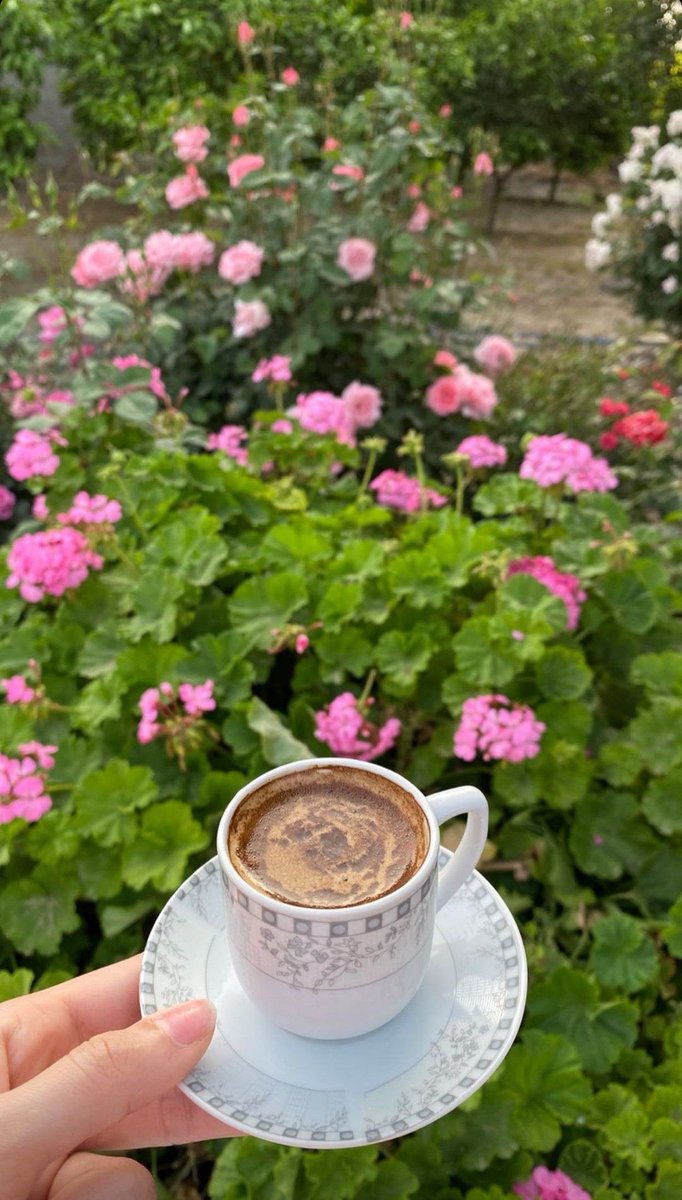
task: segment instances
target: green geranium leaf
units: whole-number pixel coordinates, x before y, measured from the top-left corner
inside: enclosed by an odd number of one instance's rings
[[[617,621],[626,629],[635,633],[643,633],[650,629],[657,617],[658,607],[654,595],[640,580],[633,570],[628,569],[620,571],[609,571],[600,581],[599,588]]]
[[[667,836],[682,832],[682,767],[677,767],[664,777],[653,780],[649,785],[643,799],[643,810],[651,824],[663,834]]]
[[[682,1164],[671,1161],[664,1161],[659,1164],[655,1181],[647,1186],[645,1190],[645,1200],[678,1200],[682,1192]]]
[[[24,954],[34,954],[53,955],[58,949],[63,935],[78,928],[80,921],[75,907],[76,887],[73,881],[36,870],[32,878],[18,880],[10,883],[0,891],[0,923],[4,934],[15,947]]]
[[[473,501],[474,508],[485,516],[506,515],[510,513],[537,510],[542,507],[544,497],[542,489],[533,481],[520,479],[517,475],[501,474],[492,478],[477,491]]]
[[[0,1002],[27,994],[30,992],[34,976],[33,972],[26,968],[21,968],[11,972],[0,970]]]
[[[626,741],[614,740],[605,743],[600,749],[597,767],[599,775],[604,778],[614,787],[626,786],[634,783],[642,769],[642,760],[637,750]]]
[[[147,633],[160,642],[169,642],[175,633],[178,616],[178,601],[184,589],[181,580],[170,573],[167,568],[149,566],[131,594],[131,603],[135,614],[125,626],[120,627],[122,632],[130,641],[139,642]]]
[[[615,912],[597,921],[592,927],[593,943],[590,959],[590,964],[600,982],[607,987],[632,993],[640,990],[657,977],[659,968],[658,959],[654,946],[637,921],[625,913]]]
[[[40,307],[43,302],[39,299],[31,297],[9,299],[0,305],[0,347],[7,346],[18,338],[22,333],[25,327]]]
[[[581,872],[604,879],[619,879],[625,870],[635,872],[658,845],[655,836],[639,817],[639,806],[632,795],[624,792],[607,790],[589,795],[577,806],[571,825],[570,848]]]
[[[263,561],[275,567],[289,568],[301,563],[307,566],[315,561],[328,562],[333,552],[331,539],[320,531],[312,528],[309,520],[301,519],[274,526],[269,530],[262,543]]]
[[[531,1029],[525,1036],[523,1044],[512,1048],[506,1065],[502,1082],[502,1094],[511,1098],[514,1104],[512,1131],[521,1146],[530,1150],[548,1151],[557,1143],[561,1134],[561,1123],[573,1120],[583,1114],[590,1098],[590,1084],[581,1071],[578,1055],[573,1045],[565,1038]]]
[[[492,632],[490,619],[486,617],[474,617],[465,622],[453,641],[453,645],[458,670],[464,678],[484,690],[490,687],[502,687],[513,678],[520,666],[515,657],[512,640],[495,641]]]
[[[632,1046],[636,1037],[638,1011],[636,1006],[625,1001],[601,1004],[597,985],[584,972],[568,967],[559,967],[546,978],[537,984],[530,994],[528,1008],[533,1024],[550,1033],[564,1033],[574,1045],[585,1070],[597,1073],[604,1072],[617,1061],[623,1049]]]
[[[121,697],[125,687],[114,673],[103,677],[97,678],[84,687],[76,703],[72,708],[71,715],[72,725],[90,734],[105,722],[119,718],[121,711]]]
[[[335,579],[324,592],[319,603],[319,616],[323,623],[324,628],[330,632],[334,632],[347,622],[355,620],[358,613],[363,609],[363,585],[359,582],[343,582]]]
[[[353,1200],[362,1186],[373,1182],[377,1174],[377,1149],[373,1146],[342,1150],[338,1150],[331,1154],[306,1155],[304,1159],[304,1171],[308,1186],[306,1192],[307,1200]]]
[[[205,587],[217,577],[228,557],[228,547],[225,540],[220,534],[221,522],[218,517],[199,505],[194,505],[182,510],[178,516],[165,522],[147,545],[148,561],[153,564],[160,563],[172,568],[174,574],[187,582],[199,587]]]
[[[260,737],[263,755],[268,763],[277,766],[303,759],[315,757],[313,752],[302,742],[297,739],[284,724],[279,716],[255,696],[250,702],[247,712],[247,723]]]
[[[137,891],[150,882],[163,891],[169,891],[177,887],[182,880],[190,855],[206,846],[209,835],[192,816],[189,806],[177,800],[170,800],[156,805],[144,812],[139,830],[132,845],[126,851],[123,864],[123,880]]]
[[[665,651],[661,653],[651,653],[638,656],[632,663],[630,675],[633,682],[642,685],[650,692],[667,698],[672,695],[682,696],[682,655],[673,651]]]
[[[337,668],[333,675],[341,682],[347,671],[350,675],[359,676],[366,670],[372,660],[374,653],[374,646],[358,629],[347,627],[328,635],[323,631],[314,637],[314,650],[324,664]],[[330,677],[325,673],[325,679]]]
[[[118,655],[127,645],[118,633],[114,622],[109,622],[103,627],[95,630],[86,638],[77,661],[77,667],[78,673],[92,679],[104,674],[108,674],[115,668]]]
[[[639,754],[643,763],[652,774],[665,775],[675,766],[682,761],[682,702],[671,702],[658,701],[649,709],[644,710],[630,724],[628,732],[632,742]]]
[[[655,1161],[666,1159],[682,1161],[682,1139],[680,1139],[680,1118],[675,1119],[668,1117],[662,1117],[654,1121],[651,1126],[650,1132],[652,1143],[652,1153]]]
[[[670,909],[667,915],[668,918],[663,928],[662,933],[664,939],[671,953],[677,957],[682,958],[682,895]]]
[[[594,1144],[586,1139],[582,1138],[568,1144],[562,1151],[558,1161],[558,1168],[590,1193],[608,1183],[608,1172],[602,1155]]]
[[[417,675],[426,669],[436,646],[436,639],[430,638],[426,632],[416,629],[408,632],[393,630],[382,635],[376,647],[376,663],[380,670],[386,674],[394,690],[399,694],[405,694],[413,688]]]
[[[306,604],[308,597],[306,585],[299,575],[292,572],[280,572],[266,577],[253,577],[238,587],[229,601],[229,608],[233,625],[248,645],[256,645],[262,648],[268,648],[273,642],[273,629],[281,629],[301,607]]]
[[[502,611],[520,612],[531,611],[535,623],[542,622],[548,627],[548,631],[563,632],[566,627],[567,614],[564,603],[537,580],[528,574],[518,573],[505,581],[498,594],[498,605]]]
[[[155,908],[155,901],[144,897],[132,903],[124,905],[118,904],[105,904],[99,910],[99,919],[105,937],[113,938],[138,921]]]
[[[564,646],[556,646],[548,649],[536,667],[536,676],[539,687],[544,696],[549,699],[562,700],[576,699],[583,694],[590,685],[592,674],[581,652]]]
[[[152,773],[148,767],[130,765],[125,761],[115,758],[110,760],[105,768],[91,773],[82,779],[74,790],[72,798],[75,810],[74,824],[82,836],[91,837],[99,846],[112,847],[128,842],[134,835],[135,824],[131,815],[136,809],[145,807],[157,798],[157,787]]]
[[[157,412],[158,406],[157,398],[148,390],[141,389],[127,393],[113,401],[113,410],[118,418],[125,422],[145,427],[150,426]]]

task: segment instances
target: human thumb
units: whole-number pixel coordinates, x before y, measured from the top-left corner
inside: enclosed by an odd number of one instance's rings
[[[25,1179],[27,1169],[34,1180],[46,1165],[62,1157],[88,1139],[146,1105],[179,1083],[206,1050],[215,1027],[216,1011],[211,1001],[200,999],[160,1011],[127,1028],[95,1035],[31,1080],[0,1098],[0,1152],[0,1158],[16,1167],[17,1175]]]

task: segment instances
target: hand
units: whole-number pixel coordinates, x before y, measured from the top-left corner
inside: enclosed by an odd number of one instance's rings
[[[0,1004],[0,1156],[3,1200],[154,1200],[156,1192],[152,1177],[137,1161],[86,1153],[93,1149],[125,1149],[181,1143],[233,1134],[234,1130],[196,1107],[176,1086],[207,1050],[215,1026],[215,1009],[208,1000],[194,1000],[139,1020],[138,987],[140,955],[32,995]]]

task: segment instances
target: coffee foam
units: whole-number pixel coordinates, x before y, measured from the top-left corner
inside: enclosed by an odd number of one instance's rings
[[[329,908],[366,903],[400,887],[415,873],[425,857],[429,841],[428,825],[420,806],[409,793],[380,775],[348,767],[314,767],[269,782],[243,800],[232,818],[228,836],[228,853],[237,872],[258,891],[287,903],[320,908]]]

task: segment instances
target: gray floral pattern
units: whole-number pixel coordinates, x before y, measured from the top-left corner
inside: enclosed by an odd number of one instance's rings
[[[381,1030],[343,1043],[313,1042],[269,1027],[250,1036],[247,1010],[232,1013],[236,995],[222,991],[226,972],[225,911],[216,859],[200,868],[171,898],[155,924],[142,961],[140,998],[143,1014],[197,995],[212,995],[219,1007],[219,1030],[205,1056],[181,1086],[201,1107],[248,1133],[285,1144],[327,1148],[375,1143],[418,1128],[451,1111],[483,1084],[509,1051],[522,1017],[526,990],[526,964],[522,941],[512,916],[489,882],[475,872],[437,916],[434,952],[425,983],[407,1009]],[[390,953],[391,925],[370,937],[329,937],[328,943],[313,950],[308,937],[292,933],[285,961],[277,955],[276,968],[295,980],[305,963],[318,987],[352,970],[356,955]],[[442,850],[438,866],[443,866],[450,854]],[[271,1030],[272,1046],[264,1045]]]

